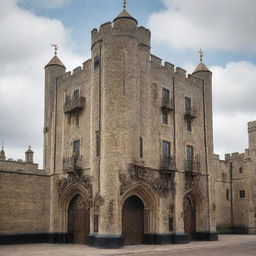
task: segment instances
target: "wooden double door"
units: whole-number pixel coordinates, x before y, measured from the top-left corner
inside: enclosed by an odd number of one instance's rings
[[[124,244],[127,245],[138,244],[142,244],[143,242],[144,230],[144,207],[143,203],[139,198],[135,196],[130,196],[124,203],[122,211],[122,234],[124,238]]]
[[[70,203],[68,211],[68,241],[69,243],[82,244],[86,244],[87,242],[87,237],[89,233],[90,225],[90,216],[89,211],[86,207],[86,205],[83,199],[80,195],[77,195]]]
[[[196,207],[194,198],[191,196],[186,196],[184,199],[184,206],[183,204],[184,210],[184,229],[185,233],[187,233],[190,240],[193,240],[195,235],[196,229]]]

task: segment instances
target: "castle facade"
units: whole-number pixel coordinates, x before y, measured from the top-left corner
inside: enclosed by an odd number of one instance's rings
[[[91,58],[71,72],[66,72],[65,66],[56,54],[45,67],[44,158],[44,170],[38,170],[38,166],[33,163],[33,153],[31,149],[26,151],[26,162],[6,160],[3,149],[0,156],[1,207],[0,212],[0,236],[2,243],[31,242],[57,242],[80,243],[102,248],[117,248],[124,245],[145,243],[150,244],[185,243],[191,240],[218,240],[216,226],[221,230],[230,228],[255,233],[255,192],[252,185],[255,180],[253,169],[255,159],[256,123],[250,123],[250,149],[243,155],[227,155],[225,161],[220,161],[213,151],[212,98],[212,73],[201,60],[193,74],[187,76],[186,71],[167,62],[162,65],[162,60],[151,54],[150,30],[138,26],[138,22],[124,9],[114,21],[103,24],[99,29],[92,30],[91,39]],[[237,190],[245,192],[243,200],[238,198]],[[236,173],[238,167],[243,169],[242,176]]]

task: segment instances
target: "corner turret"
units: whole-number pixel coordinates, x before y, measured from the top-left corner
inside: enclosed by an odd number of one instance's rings
[[[2,150],[0,152],[0,160],[4,160],[2,161],[6,160],[5,151],[4,152],[4,148],[2,145]]]
[[[199,51],[200,55],[200,62],[199,64],[193,73],[193,75],[199,72],[207,72],[211,73],[211,72],[203,62],[202,60],[203,56],[203,52],[201,48]]]
[[[34,152],[32,150],[30,145],[28,149],[25,153],[25,161],[29,163],[33,163],[33,156]]]
[[[53,43],[54,51],[54,57],[50,61],[45,67],[45,102],[44,107],[45,105],[44,114],[44,168],[48,174],[53,170],[53,153],[55,133],[55,124],[56,106],[56,102],[58,83],[58,78],[64,75],[66,71],[66,67],[62,62],[57,56],[57,52],[58,46]]]

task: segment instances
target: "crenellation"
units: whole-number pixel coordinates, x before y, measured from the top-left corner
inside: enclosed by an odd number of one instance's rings
[[[175,65],[171,63],[167,62],[164,62],[164,67],[168,72],[173,73],[174,73],[174,69]]]
[[[150,56],[150,63],[151,63],[153,67],[160,68],[162,67],[162,59],[152,54]]]
[[[179,67],[176,67],[175,72],[176,75],[180,77],[186,78],[186,73],[187,71],[186,70]]]

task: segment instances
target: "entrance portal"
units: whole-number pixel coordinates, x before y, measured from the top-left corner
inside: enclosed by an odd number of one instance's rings
[[[125,200],[122,211],[122,234],[124,238],[124,243],[125,245],[138,244],[142,244],[143,242],[144,230],[144,205],[142,201],[136,196],[132,196]]]
[[[77,196],[73,198],[69,205],[68,214],[68,241],[69,243],[82,244],[86,244],[87,242],[87,237],[89,233],[90,224],[89,219],[90,221],[89,211],[90,210],[86,209],[85,203],[83,199],[80,195],[77,195]]]
[[[194,198],[190,195],[188,195],[184,197],[184,206],[183,204],[184,210],[184,230],[188,235],[190,240],[193,240],[196,230],[196,209],[195,202]]]

